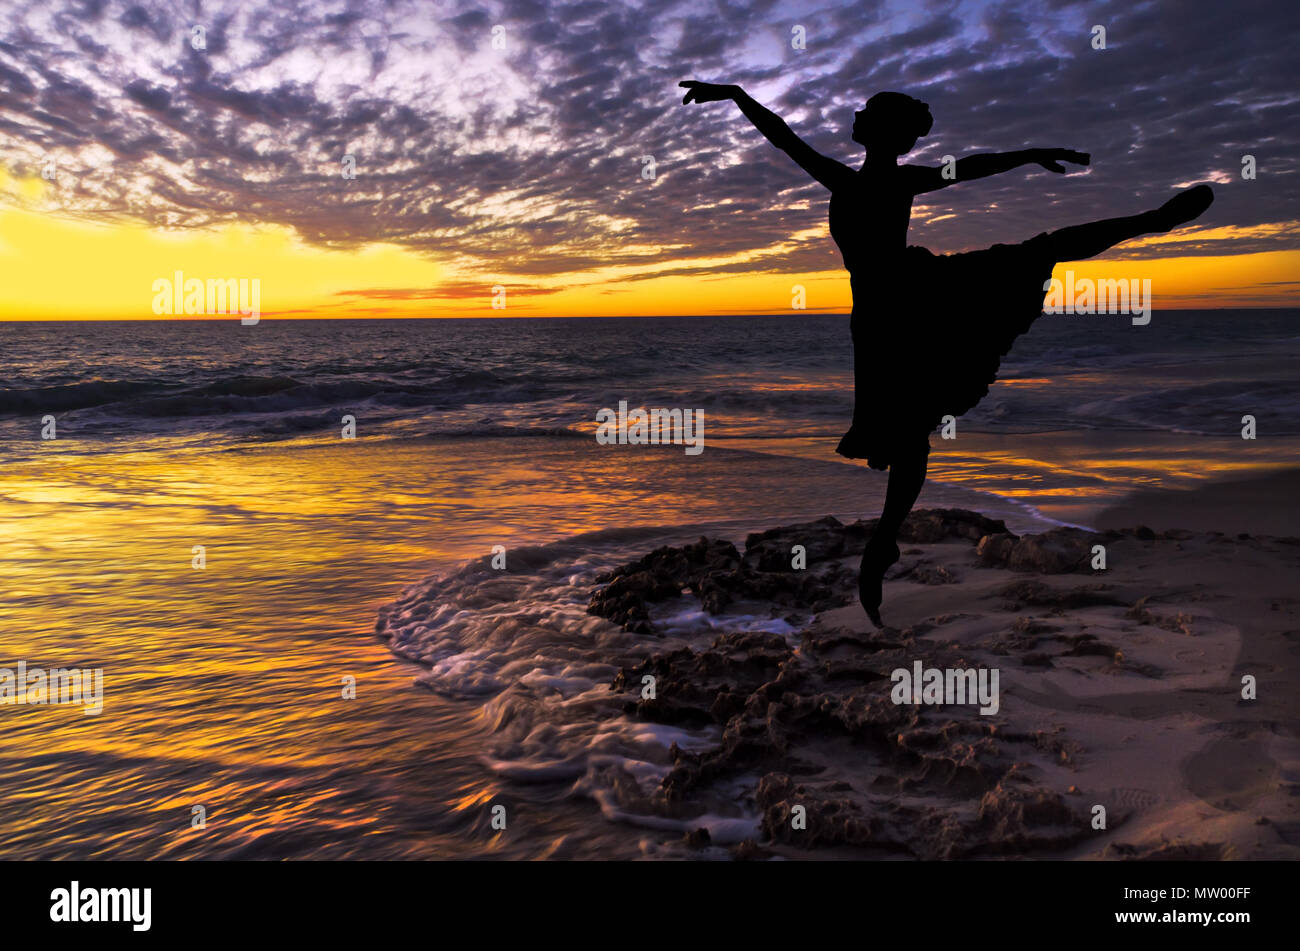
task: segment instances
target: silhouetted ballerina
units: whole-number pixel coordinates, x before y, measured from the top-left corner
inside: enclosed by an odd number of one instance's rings
[[[1201,215],[1213,200],[1211,189],[1203,184],[1182,191],[1156,210],[1063,228],[1019,243],[942,256],[906,243],[913,196],[1032,163],[1062,174],[1065,162],[1087,166],[1089,155],[1061,148],[972,155],[956,161],[951,178],[940,168],[897,163],[932,126],[927,104],[900,92],[878,92],[855,114],[851,138],[866,148],[864,165],[857,171],[810,148],[777,116],[736,86],[687,81],[683,103],[732,100],[766,138],[830,191],[829,228],[850,273],[855,390],[853,421],[836,452],[889,472],[885,502],[878,525],[863,554],[859,579],[860,601],[873,623],[879,626],[883,575],[900,558],[896,535],[925,483],[930,435],[945,415],[960,416],[983,399],[1013,341],[1041,315],[1045,288],[1056,263],[1089,258],[1136,236],[1169,231]]]

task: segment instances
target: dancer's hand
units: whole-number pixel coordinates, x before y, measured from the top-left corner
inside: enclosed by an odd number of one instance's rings
[[[684,105],[692,102],[703,103],[729,100],[734,98],[741,91],[739,85],[709,83],[691,80],[679,82],[679,86],[689,89],[682,101]]]
[[[1090,154],[1066,149],[1039,149],[1034,151],[1034,161],[1046,169],[1055,173],[1062,174],[1068,170],[1060,162],[1068,162],[1085,166],[1090,164]]]

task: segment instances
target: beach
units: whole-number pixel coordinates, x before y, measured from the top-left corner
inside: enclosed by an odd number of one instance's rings
[[[581,795],[536,807],[530,831],[511,842],[474,834],[477,820],[464,806],[504,793],[504,778],[482,756],[494,732],[487,699],[453,674],[433,691],[424,667],[399,659],[375,635],[376,618],[410,586],[455,574],[504,544],[512,576],[528,584],[539,615],[579,589],[546,580],[609,568],[647,544],[688,539],[697,531],[743,530],[773,508],[769,487],[786,483],[780,517],[798,520],[821,508],[828,492],[848,498],[873,489],[856,467],[714,451],[694,460],[667,449],[632,455],[606,452],[591,440],[537,436],[502,440],[468,438],[316,444],[274,443],[208,450],[151,446],[135,452],[88,452],[58,444],[6,467],[0,480],[0,511],[12,530],[0,539],[0,561],[10,585],[0,610],[8,652],[0,667],[83,667],[103,670],[103,712],[93,716],[71,705],[6,705],[0,792],[24,807],[0,813],[8,855],[45,858],[425,858],[476,855],[535,856],[571,827],[582,830],[587,854],[639,856],[638,838],[599,822],[597,808]],[[496,603],[478,597],[448,636],[466,636],[493,622]],[[978,494],[937,487],[938,498],[970,502]],[[205,809],[207,828],[192,829],[193,807]],[[343,699],[344,677],[355,677],[355,699]],[[204,568],[194,568],[195,545],[204,547]]]
[[[16,374],[1,394],[0,560],[10,584],[0,611],[9,650],[0,667],[101,669],[103,711],[54,704],[6,706],[0,741],[3,853],[7,858],[401,858],[1124,857],[1160,854],[1162,836],[1212,858],[1290,855],[1294,720],[1281,682],[1292,665],[1294,549],[1281,516],[1298,440],[1285,426],[1282,350],[1294,345],[1285,321],[1265,315],[1231,360],[1214,338],[1202,350],[1104,354],[1049,338],[1020,362],[951,442],[937,437],[919,509],[969,512],[963,533],[916,537],[885,583],[885,632],[872,630],[851,598],[853,558],[806,545],[808,588],[768,552],[769,587],[724,596],[727,585],[652,602],[633,625],[590,611],[620,566],[706,538],[744,554],[749,536],[772,531],[792,548],[802,526],[833,516],[845,531],[879,512],[886,476],[833,456],[847,407],[842,318],[808,318],[799,349],[778,351],[786,320],[521,321],[506,335],[488,321],[269,322],[236,345],[238,326],[122,325],[114,335],[61,325],[5,325]],[[1025,538],[1077,526],[1102,533],[1107,569],[1049,573],[981,561],[975,518]],[[705,410],[705,449],[598,444],[596,413],[621,401]],[[999,668],[999,711],[888,703],[889,673],[922,660],[923,668]],[[1195,432],[1186,413],[1213,362],[1223,405]],[[1243,441],[1233,422],[1243,404],[1260,406],[1261,438]],[[1122,383],[1138,364],[1162,364],[1162,389]],[[1113,376],[1088,382],[1061,361],[1113,364]],[[1101,399],[1086,429],[1072,415],[1084,390]],[[792,806],[806,806],[808,838],[784,834]],[[1107,830],[1077,827],[1095,804],[1108,808]],[[658,706],[642,704],[643,676],[658,671]],[[1273,491],[1219,486],[1244,477],[1272,479]],[[1237,702],[1244,674],[1258,677],[1257,700]],[[1100,592],[1077,602],[1052,590],[1096,585]],[[39,438],[45,411],[58,417],[58,439]],[[343,416],[357,419],[356,439],[340,436]]]
[[[1131,528],[1098,534],[1062,529],[1016,539],[982,516],[960,510],[915,511],[904,528],[905,554],[885,584],[886,627],[875,630],[854,602],[853,566],[871,527],[823,520],[750,535],[742,549],[662,552],[629,566],[592,607],[664,641],[651,655],[621,669],[614,687],[635,698],[646,675],[656,678],[657,696],[626,701],[627,714],[654,723],[714,722],[721,736],[707,749],[673,749],[661,789],[640,801],[664,815],[708,809],[709,796],[743,783],[752,829],[710,813],[686,839],[686,848],[738,857],[1164,859],[1295,859],[1300,852],[1296,794],[1300,763],[1300,706],[1289,686],[1297,655],[1295,577],[1300,561],[1300,539]],[[776,618],[815,609],[812,622],[791,631],[725,632],[687,644],[679,642],[654,590],[665,576],[705,595],[727,590],[726,612],[767,610]],[[912,670],[998,671],[992,704],[985,692],[924,702]],[[787,563],[793,545],[807,548],[806,578]],[[1106,568],[1095,569],[1094,544],[1106,549]]]

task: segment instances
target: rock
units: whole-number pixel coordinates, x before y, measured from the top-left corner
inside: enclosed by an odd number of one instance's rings
[[[730,542],[702,538],[695,544],[681,548],[664,547],[637,561],[620,567],[597,581],[606,585],[592,594],[587,611],[638,633],[655,633],[649,610],[649,604],[671,600],[687,590],[698,597],[705,612],[720,614],[736,601],[755,600],[786,608],[821,611],[849,603],[852,597],[848,574],[837,562],[824,562],[820,570],[792,570],[766,571],[754,567],[760,556],[745,562]]]
[[[926,585],[940,585],[957,583],[957,579],[946,566],[919,563],[903,575],[909,580]]]
[[[750,534],[743,557],[729,541],[703,538],[682,548],[664,546],[634,562],[621,566],[597,580],[603,587],[592,594],[587,611],[621,625],[630,632],[656,634],[648,606],[672,599],[690,590],[709,614],[720,614],[738,601],[755,600],[819,613],[855,601],[856,574],[840,560],[861,553],[877,522],[858,522],[847,526],[830,516],[815,521]],[[1007,535],[1004,523],[961,509],[923,509],[910,513],[899,534],[903,542],[928,543],[956,538],[976,541],[987,535]],[[920,569],[915,579],[926,584],[947,584],[955,579],[946,567]],[[805,569],[792,567],[794,545],[803,545],[807,560]]]
[[[764,860],[770,857],[771,853],[761,847],[752,839],[745,839],[739,845],[735,847],[732,853],[734,858],[738,861],[751,861]]]
[[[964,509],[923,509],[912,511],[904,521],[899,533],[899,541],[922,544],[939,542],[952,538],[963,538],[977,542],[983,535],[1007,533],[1005,523]],[[874,520],[870,525],[874,529]]]
[[[1092,549],[1102,536],[1079,529],[1065,527],[1040,534],[1017,537],[1008,533],[1000,533],[981,537],[976,552],[979,563],[986,567],[1002,567],[1017,571],[1053,574],[1083,571],[1091,571]]]
[[[688,848],[695,850],[703,849],[711,846],[711,837],[706,827],[700,827],[686,834],[685,839],[685,843]]]
[[[819,520],[750,534],[746,539],[744,561],[760,571],[793,571],[793,547],[798,544],[805,549],[808,565],[850,555],[860,555],[865,547],[868,533],[866,524],[860,521],[847,527],[832,516],[827,516]]]
[[[1060,795],[1042,787],[1023,787],[1017,784],[1000,783],[981,798],[977,820],[989,833],[987,844],[989,851],[1021,852],[1030,848],[1067,847],[1087,835],[1090,825],[1086,817],[1072,809]]]
[[[1091,584],[1067,588],[1057,588],[1033,579],[1023,579],[1009,584],[995,592],[994,596],[1003,598],[1018,605],[1027,605],[1057,609],[1074,609],[1093,606],[1129,606],[1127,602],[1109,592],[1109,585]]]
[[[1015,546],[1018,537],[1010,533],[1002,532],[981,537],[977,544],[976,555],[978,562],[985,567],[1005,567]]]

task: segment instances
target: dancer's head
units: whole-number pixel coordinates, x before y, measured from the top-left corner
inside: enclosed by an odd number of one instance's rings
[[[867,147],[868,151],[898,156],[909,152],[915,145],[918,138],[929,133],[933,121],[928,105],[924,102],[902,93],[886,91],[875,94],[866,103],[863,109],[856,112],[851,139]]]

